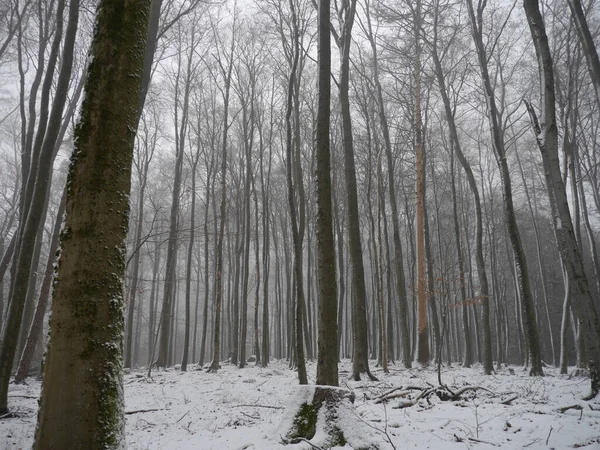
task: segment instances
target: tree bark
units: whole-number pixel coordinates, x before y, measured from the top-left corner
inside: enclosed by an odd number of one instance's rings
[[[161,317],[160,335],[157,358],[153,365],[166,368],[169,364],[169,342],[172,337],[173,314],[175,297],[174,296],[174,287],[176,283],[176,274],[179,230],[178,221],[183,163],[188,123],[189,100],[192,78],[192,62],[195,49],[194,29],[192,29],[192,41],[189,48],[190,52],[187,58],[181,122],[178,124],[179,90],[180,74],[182,62],[179,58],[178,71],[175,82],[175,126],[180,128],[176,133],[176,157],[170,217],[169,234],[167,252],[165,281]]]
[[[213,358],[209,368],[209,372],[216,372],[220,367],[219,363],[220,359],[221,345],[221,315],[223,295],[223,247],[225,231],[225,224],[227,220],[227,141],[229,126],[229,120],[228,116],[229,106],[229,98],[233,65],[233,56],[235,49],[235,18],[234,16],[233,33],[230,51],[230,58],[227,69],[223,66],[222,61],[218,61],[222,74],[224,78],[223,97],[224,102],[221,159],[221,165],[220,170],[221,174],[220,187],[221,195],[219,211],[219,223],[218,238],[216,250],[216,271],[215,296],[215,309],[213,345]]]
[[[81,116],[75,132],[75,150],[72,157],[67,186],[67,211],[65,227],[61,237],[61,253],[54,289],[51,325],[51,338],[45,363],[39,414],[34,446],[36,450],[55,448],[124,448],[124,432],[122,372],[123,332],[123,280],[125,269],[125,254],[124,241],[127,234],[131,167],[145,41],[143,35],[148,23],[149,0],[102,0],[99,6],[91,52],[94,56],[89,67]]]
[[[530,375],[543,375],[540,348],[540,344],[535,313],[535,307],[531,290],[527,264],[516,219],[512,194],[512,186],[505,149],[503,133],[499,121],[499,114],[487,64],[488,60],[483,42],[483,21],[482,17],[485,4],[478,6],[476,18],[472,0],[467,0],[467,6],[470,19],[472,36],[475,44],[488,111],[490,129],[494,154],[501,176],[505,218],[506,224],[515,262],[516,276],[516,282],[521,302],[523,321],[531,365]]]
[[[318,103],[315,136],[316,170],[315,178],[317,211],[315,228],[317,244],[317,282],[319,297],[317,375],[316,384],[338,386],[338,368],[337,309],[335,258],[332,217],[332,197],[330,147],[330,82],[331,60],[330,13],[330,0],[318,0]]]
[[[568,280],[569,290],[572,295],[572,306],[581,324],[585,338],[585,344],[590,360],[591,396],[595,397],[600,391],[600,324],[594,304],[569,209],[565,187],[561,175],[558,154],[558,134],[555,110],[555,90],[552,58],[544,25],[537,0],[522,0],[537,55],[543,107],[543,128],[539,125],[534,109],[526,103],[532,122],[537,141],[542,157],[546,181],[552,212],[554,228],[563,264]]]
[[[361,373],[366,373],[371,380],[376,380],[369,370],[368,357],[368,346],[366,296],[365,280],[360,231],[356,175],[349,96],[350,50],[352,39],[352,30],[356,9],[356,0],[343,0],[338,11],[339,20],[342,25],[337,43],[340,53],[340,68],[339,95],[342,119],[342,144],[344,156],[344,167],[348,221],[349,250],[351,266],[352,308],[353,362],[352,377],[358,381]]]
[[[66,207],[66,189],[63,194],[56,218],[53,230],[49,249],[49,253],[39,297],[34,316],[18,366],[15,376],[15,383],[22,383],[28,375],[38,342],[42,336],[44,318],[48,303],[54,270],[54,264],[56,260],[61,227]]]
[[[15,277],[12,281],[11,296],[6,325],[0,347],[0,414],[7,409],[7,396],[9,380],[16,349],[27,292],[28,283],[35,243],[35,239],[40,223],[47,191],[49,187],[49,175],[52,168],[55,144],[61,128],[62,115],[70,82],[73,57],[73,50],[78,21],[79,4],[78,0],[71,0],[69,4],[69,14],[62,57],[62,64],[57,83],[55,96],[50,115],[46,132],[41,145],[36,163],[40,173],[34,173],[31,169],[30,174],[35,180],[27,214],[22,216],[24,222],[20,236],[20,243],[16,257]],[[64,6],[64,2],[59,3]]]

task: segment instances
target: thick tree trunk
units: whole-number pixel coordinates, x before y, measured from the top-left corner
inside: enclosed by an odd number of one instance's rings
[[[124,241],[127,234],[131,167],[145,41],[143,35],[148,23],[149,0],[133,0],[126,2],[115,0],[102,0],[99,6],[91,52],[94,56],[89,68],[80,120],[75,132],[75,150],[72,157],[67,186],[67,211],[65,227],[61,237],[61,255],[54,287],[51,327],[51,338],[44,366],[44,377],[34,446],[35,450],[63,448],[96,448],[115,449],[124,447],[123,388],[122,383],[123,323],[123,278],[125,270],[125,254]]]

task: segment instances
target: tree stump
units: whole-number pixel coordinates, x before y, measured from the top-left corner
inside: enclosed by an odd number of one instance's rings
[[[287,408],[278,430],[279,435],[284,444],[292,444],[307,441],[316,446],[329,448],[351,444],[356,450],[375,450],[379,446],[361,439],[358,443],[352,436],[359,436],[364,437],[373,434],[369,431],[356,433],[357,429],[366,427],[353,412],[354,394],[346,389],[329,386],[302,385],[298,387],[297,391]]]

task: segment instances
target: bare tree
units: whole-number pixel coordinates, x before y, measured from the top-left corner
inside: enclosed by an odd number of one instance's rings
[[[330,140],[330,83],[331,61],[330,0],[319,0],[318,5],[318,103],[315,136],[316,170],[315,176],[317,209],[315,230],[317,243],[317,269],[319,300],[317,374],[316,382],[319,385],[338,386],[338,359],[337,308],[335,260],[335,251],[333,233]]]
[[[535,311],[535,307],[531,290],[527,263],[516,218],[512,193],[512,185],[509,171],[503,134],[497,105],[488,67],[488,57],[483,40],[483,15],[486,3],[480,0],[475,12],[472,0],[467,0],[467,6],[470,20],[471,32],[474,41],[484,89],[489,118],[489,125],[492,141],[492,146],[497,165],[501,175],[505,217],[506,224],[514,258],[514,262],[518,292],[521,304],[526,339],[529,352],[531,366],[530,375],[543,375],[543,370],[541,361],[540,344]]]
[[[54,289],[51,325],[52,335],[44,367],[44,378],[34,448],[122,448],[124,439],[124,424],[122,370],[123,332],[123,279],[125,271],[125,254],[124,241],[127,233],[131,171],[145,40],[143,31],[147,27],[150,2],[145,0],[127,2],[104,0],[99,5],[94,38],[91,51],[94,56],[89,69],[81,115],[76,131],[75,149],[71,162],[67,192],[67,212],[65,228],[61,238],[61,255]]]
[[[586,349],[590,359],[591,399],[600,393],[600,324],[593,301],[568,204],[565,186],[562,179],[558,154],[558,131],[556,123],[555,104],[556,106],[553,62],[543,20],[539,10],[538,0],[523,0],[523,4],[537,56],[541,89],[543,125],[539,124],[535,111],[529,103],[525,103],[529,112],[544,166],[544,171],[552,212],[554,229],[567,279],[567,285],[572,297],[572,303],[584,331]]]

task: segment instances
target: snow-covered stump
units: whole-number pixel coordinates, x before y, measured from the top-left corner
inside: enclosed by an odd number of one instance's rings
[[[346,389],[330,386],[300,385],[285,411],[278,429],[278,434],[284,444],[296,444],[304,441],[310,443],[312,447],[321,448],[343,447],[348,443],[356,450],[376,450],[379,446],[369,441],[368,436],[373,434],[354,412],[354,394]],[[367,428],[364,433],[356,431]]]

